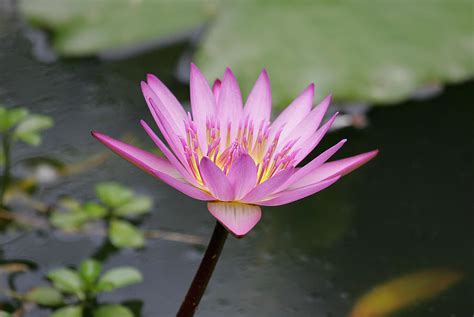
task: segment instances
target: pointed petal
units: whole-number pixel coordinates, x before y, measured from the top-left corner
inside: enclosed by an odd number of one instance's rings
[[[219,95],[217,110],[218,116],[220,122],[221,140],[227,140],[227,128],[229,123],[231,123],[231,133],[230,140],[234,140],[237,134],[238,128],[238,124],[242,116],[243,109],[240,89],[237,81],[231,70],[227,68],[224,74],[222,85]]]
[[[274,136],[279,130],[283,128],[280,137],[286,139],[286,136],[311,112],[311,108],[313,103],[314,91],[314,84],[310,84],[306,89],[302,91],[298,97],[279,115],[271,125],[270,136],[270,140],[273,140]]]
[[[198,200],[207,201],[212,201],[216,199],[210,195],[202,190],[198,188],[180,180],[155,170],[154,174],[155,176],[170,186],[190,197]]]
[[[265,68],[261,73],[249,95],[246,102],[244,109],[244,118],[248,117],[249,119],[253,121],[255,127],[259,127],[259,126],[262,121],[269,122],[271,113],[272,99],[271,93],[270,82]]]
[[[276,191],[286,180],[289,177],[294,173],[294,168],[290,167],[285,170],[281,171],[275,175],[263,182],[258,185],[253,189],[246,195],[243,197],[242,201],[246,203],[252,203],[263,200],[266,197],[270,195]]]
[[[234,195],[234,191],[232,186],[227,177],[221,169],[214,164],[211,160],[204,156],[201,160],[199,168],[204,182],[207,187],[216,199],[223,201],[229,201],[233,200]]]
[[[184,110],[178,102],[178,106],[172,102],[167,104],[171,98],[165,98],[165,101],[157,95],[153,89],[146,83],[142,81],[141,86],[142,92],[147,103],[156,121],[166,121],[173,132],[178,135],[184,135],[184,125],[183,121],[186,117]],[[151,104],[150,100],[154,101]],[[156,81],[158,79],[155,77]]]
[[[300,148],[300,150],[297,154],[295,158],[295,165],[299,164],[319,143],[332,125],[338,114],[339,113],[335,113],[328,121],[315,132],[314,132],[312,136],[307,139],[305,143],[301,144],[297,147],[296,144],[294,148]]]
[[[295,127],[285,138],[280,137],[279,147],[277,150],[285,145],[288,141],[293,140],[298,140],[294,147],[297,148],[308,141],[314,134],[317,130],[329,105],[331,100],[331,96],[328,96],[316,107],[299,123]]]
[[[277,206],[290,203],[304,198],[314,194],[328,187],[337,181],[341,176],[337,176],[318,183],[302,187],[284,191],[275,195],[275,197],[265,201],[258,202],[257,205],[270,206]]]
[[[347,140],[343,139],[335,145],[325,151],[319,155],[310,162],[301,168],[297,169],[296,171],[288,180],[279,190],[283,190],[285,188],[298,181],[306,175],[310,173],[319,167],[324,163],[332,156],[345,144]]]
[[[208,209],[213,216],[229,231],[237,237],[241,237],[245,235],[258,223],[261,218],[261,210],[259,206],[243,204],[234,202],[208,202]]]
[[[156,156],[148,152],[105,135],[98,132],[92,131],[91,134],[98,140],[114,152],[126,160],[153,176],[158,171],[169,175],[173,177],[182,177],[171,163],[165,159]]]
[[[218,79],[216,79],[213,85],[212,90],[216,100],[216,104],[218,104],[218,102],[220,91],[222,84],[220,80]]]
[[[206,154],[208,148],[206,137],[206,118],[214,118],[216,111],[216,102],[215,97],[206,79],[198,68],[193,64],[191,64],[190,79],[190,95],[193,119],[196,124],[198,132],[198,137],[202,151]]]
[[[176,157],[161,140],[153,131],[145,121],[141,119],[140,123],[146,132],[169,161],[177,170],[187,181],[195,186],[198,186],[198,184],[191,172],[189,171],[189,167],[178,160]]]
[[[166,108],[174,121],[180,126],[182,126],[183,122],[187,117],[186,113],[180,103],[176,98],[164,84],[155,76],[151,74],[147,74],[147,82],[149,86],[153,91],[157,97],[161,100],[162,103]]]
[[[251,156],[247,154],[243,154],[233,162],[227,176],[234,189],[234,199],[238,200],[245,196],[248,192],[256,186],[257,174],[257,168]]]
[[[369,152],[343,159],[326,163],[312,171],[312,172],[306,175],[296,182],[291,185],[290,188],[306,186],[312,184],[317,183],[323,180],[336,176],[342,176],[347,174],[366,163],[373,158],[378,154],[378,150],[374,150]]]

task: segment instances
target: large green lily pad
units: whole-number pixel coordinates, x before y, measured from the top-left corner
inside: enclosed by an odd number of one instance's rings
[[[457,82],[474,75],[474,62],[473,9],[471,1],[461,0],[429,1],[319,1],[305,1],[295,2],[258,0],[226,2],[198,51],[197,62],[208,76],[219,76],[227,65],[232,67],[247,92],[259,74],[259,67],[266,67],[270,76],[274,98],[277,104],[284,106],[310,82],[315,82],[319,98],[331,92],[337,100],[383,103],[397,102],[411,95],[416,90],[425,86],[445,82]]]
[[[175,35],[194,28],[209,20],[209,25],[197,50],[195,60],[209,78],[221,76],[226,66],[232,67],[245,91],[249,91],[261,68],[266,67],[271,77],[275,105],[284,106],[310,82],[316,82],[318,98],[332,92],[336,100],[353,101],[366,101],[380,104],[398,102],[410,96],[419,89],[427,86],[458,82],[472,77],[474,73],[474,42],[471,0],[395,1],[386,0],[376,1],[362,0],[336,1],[316,0],[310,1],[224,0],[220,1],[114,0],[22,0],[21,9],[31,22],[51,30],[53,34],[53,45],[60,54],[71,56],[81,56],[142,43],[153,39]]]

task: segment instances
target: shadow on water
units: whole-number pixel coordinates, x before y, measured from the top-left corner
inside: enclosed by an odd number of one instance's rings
[[[343,138],[349,139],[339,157],[379,148],[382,152],[374,161],[318,195],[290,205],[271,209],[265,207],[263,220],[249,236],[241,240],[230,239],[200,308],[198,316],[346,316],[357,298],[371,288],[389,279],[414,271],[436,267],[448,267],[464,272],[466,277],[462,282],[435,299],[401,312],[398,316],[467,316],[473,313],[474,238],[472,231],[473,148],[472,119],[474,115],[473,82],[448,88],[438,97],[424,101],[411,101],[394,107],[376,108],[369,114],[370,126],[364,130],[346,129],[331,133],[319,148],[323,150]],[[23,105],[54,117],[57,125],[46,133],[44,145],[39,148],[18,148],[17,157],[51,154],[69,163],[103,149],[89,135],[90,130],[97,129],[115,136],[130,132],[146,139],[138,124],[140,118],[151,120],[139,91],[139,81],[149,72],[158,74],[182,100],[188,100],[187,88],[175,79],[173,72],[179,54],[188,44],[182,44],[122,62],[107,62],[94,59],[61,61],[51,64],[40,63],[31,54],[30,45],[16,27],[0,28],[0,101],[8,106]],[[145,282],[99,298],[104,302],[119,302],[137,298],[127,304],[144,317],[171,316],[176,310],[200,260],[203,250],[183,243],[158,240],[149,241],[144,250],[114,252],[100,237],[66,236],[53,232],[30,232],[23,237],[2,247],[3,259],[20,258],[35,262],[40,267],[37,271],[17,276],[17,285],[22,291],[43,282],[42,276],[48,269],[65,265],[77,265],[84,257],[95,256],[106,259],[105,266],[132,265],[143,271]],[[185,197],[114,157],[98,169],[44,188],[37,195],[50,202],[63,195],[73,193],[79,199],[90,199],[94,182],[108,180],[119,181],[155,198],[154,212],[144,220],[143,228],[159,228],[209,237],[214,221],[202,204]],[[28,316],[47,316],[47,311],[38,311]]]

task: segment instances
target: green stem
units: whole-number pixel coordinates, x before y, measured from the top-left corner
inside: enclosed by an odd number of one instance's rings
[[[176,316],[179,317],[189,317],[194,316],[195,311],[205,291],[219,258],[229,232],[218,222],[217,222],[212,236],[201,263],[182,304]]]
[[[5,195],[6,191],[10,184],[11,178],[11,174],[10,176],[11,170],[10,151],[11,147],[10,140],[10,135],[9,133],[5,133],[2,138],[2,146],[4,158],[4,163],[3,174],[1,184],[2,187],[0,191],[0,205],[1,207],[5,207]]]

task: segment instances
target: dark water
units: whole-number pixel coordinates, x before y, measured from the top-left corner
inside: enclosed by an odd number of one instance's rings
[[[358,297],[376,285],[411,272],[439,267],[451,268],[466,273],[461,282],[435,298],[394,314],[403,317],[426,316],[471,316],[474,312],[474,280],[473,154],[474,82],[446,88],[440,96],[426,101],[411,101],[397,106],[376,108],[369,115],[370,124],[365,130],[345,129],[330,134],[319,148],[324,149],[343,138],[350,140],[340,153],[341,157],[377,148],[382,151],[377,159],[342,180],[328,190],[299,202],[277,208],[265,208],[262,222],[244,240],[229,239],[210,285],[200,307],[198,316],[347,316]],[[38,155],[52,155],[66,162],[75,162],[103,149],[91,136],[89,130],[96,129],[118,137],[129,132],[146,139],[138,124],[139,119],[151,120],[141,96],[138,84],[147,72],[157,73],[181,99],[187,100],[187,88],[174,80],[173,69],[185,44],[120,62],[106,62],[93,59],[59,61],[47,65],[33,57],[30,43],[15,20],[9,21],[0,15],[0,101],[7,106],[21,105],[54,117],[57,125],[46,133],[43,145],[33,149],[19,146],[14,150],[17,159]],[[210,237],[214,222],[204,204],[186,197],[113,156],[106,164],[79,176],[69,177],[39,190],[35,197],[49,202],[66,193],[85,200],[93,198],[93,183],[107,180],[118,181],[154,198],[155,207],[142,226]],[[104,302],[135,300],[142,304],[143,317],[172,316],[179,305],[203,253],[202,248],[183,243],[151,239],[144,250],[110,253],[104,266],[133,265],[143,272],[146,281],[99,298]],[[19,275],[15,281],[21,291],[44,282],[41,277],[50,268],[65,265],[76,265],[102,248],[102,238],[83,236],[65,236],[53,231],[32,231],[1,247],[1,258],[6,259],[23,259],[38,263],[38,271]],[[36,310],[26,316],[48,316],[48,310]]]

